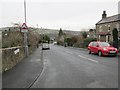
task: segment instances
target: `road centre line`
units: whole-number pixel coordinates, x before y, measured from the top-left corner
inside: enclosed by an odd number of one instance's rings
[[[93,59],[89,58],[79,55],[78,56],[84,59],[86,59],[93,62],[97,63],[99,62]]]

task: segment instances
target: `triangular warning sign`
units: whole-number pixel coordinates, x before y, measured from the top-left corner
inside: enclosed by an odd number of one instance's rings
[[[26,24],[27,23],[23,23],[21,28],[24,29],[28,29],[28,28]]]

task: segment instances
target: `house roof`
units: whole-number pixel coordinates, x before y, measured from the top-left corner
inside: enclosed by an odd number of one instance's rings
[[[96,22],[96,25],[106,23],[118,21],[120,21],[120,14],[116,14],[118,15],[115,15],[101,19],[97,24]]]

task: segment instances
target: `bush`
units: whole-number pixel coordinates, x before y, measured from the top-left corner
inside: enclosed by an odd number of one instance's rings
[[[19,31],[3,31],[2,34],[2,48],[6,48],[20,46],[24,46],[24,33],[23,33]],[[28,34],[28,40],[27,38],[28,41],[28,45],[31,53],[33,50],[34,49],[36,48],[38,44],[40,39],[39,38],[39,34],[35,33],[34,33],[31,31],[29,31]]]
[[[23,34],[22,33],[18,31],[13,31],[15,32],[3,32],[2,37],[2,48],[14,47],[19,46],[23,46],[24,43],[23,40],[24,42],[23,38]],[[6,34],[7,34],[7,35],[6,36]]]
[[[72,39],[70,38],[65,38],[64,40],[65,44],[66,42],[68,46],[71,46],[72,44]]]
[[[87,38],[84,40],[83,47],[86,48],[87,47],[89,43],[93,41],[97,41],[97,39],[95,38]]]
[[[63,39],[65,40],[63,41],[69,46],[75,46],[75,45],[78,40],[79,39],[75,36],[72,37]]]
[[[59,40],[58,42],[57,40],[57,45],[62,45],[63,47],[64,43],[65,42],[63,42]]]

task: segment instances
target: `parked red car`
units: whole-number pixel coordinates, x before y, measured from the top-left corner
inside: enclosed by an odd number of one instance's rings
[[[88,46],[88,48],[89,54],[93,53],[91,52],[96,53],[100,56],[105,55],[103,56],[108,55],[112,55],[116,56],[118,53],[118,52],[117,48],[115,48],[111,46],[110,45],[110,44],[106,42],[102,42],[94,41],[96,42],[91,42]]]

